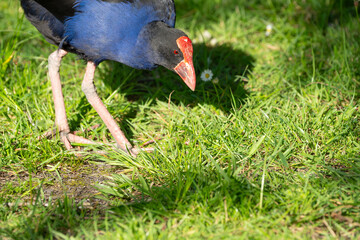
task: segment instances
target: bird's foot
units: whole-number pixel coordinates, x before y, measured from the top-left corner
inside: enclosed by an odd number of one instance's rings
[[[99,144],[99,143],[92,141],[82,137],[76,135],[71,133],[60,133],[60,137],[62,142],[64,143],[67,150],[69,150],[73,148],[72,143],[81,144]]]
[[[76,131],[73,133],[66,131],[61,131],[59,132],[60,138],[64,145],[67,150],[74,150],[74,146],[72,145],[73,143],[83,145],[104,145],[104,143],[96,142],[74,134],[77,134],[87,132],[95,129],[99,127],[101,125],[95,125],[95,126],[88,128],[90,129],[86,129],[83,131]],[[146,147],[146,146],[156,142],[152,140],[145,143],[140,147],[135,147],[131,146],[124,149],[117,144],[115,146],[113,145],[112,149],[117,150],[121,149],[122,150],[133,157],[137,157],[137,155],[141,152],[153,152],[154,148],[150,147]],[[54,138],[57,134],[57,129],[53,129],[36,138],[39,140],[46,138],[49,139]],[[94,151],[100,154],[106,154],[106,151]],[[106,143],[105,143],[105,145],[110,145]]]
[[[137,155],[141,152],[146,152],[150,153],[154,151],[156,149],[151,147],[145,147],[156,142],[155,140],[150,140],[141,145],[141,147],[134,147],[132,148],[132,152]]]
[[[98,143],[80,136],[78,136],[68,131],[59,131],[60,139],[64,144],[67,150],[70,150],[74,148],[72,145],[72,143],[83,144],[100,144]],[[57,129],[53,129],[45,133],[37,138],[39,140],[46,138],[50,139],[55,137],[56,136],[58,132]],[[80,131],[76,132],[77,133]]]

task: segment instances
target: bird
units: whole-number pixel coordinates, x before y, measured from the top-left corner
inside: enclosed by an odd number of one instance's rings
[[[20,0],[25,16],[45,38],[49,43],[58,46],[57,50],[50,54],[48,58],[48,75],[51,82],[55,113],[55,123],[61,140],[68,150],[73,149],[73,143],[93,144],[94,142],[71,133],[67,119],[59,71],[62,58],[69,53],[75,54],[87,62],[86,68],[81,87],[88,101],[96,111],[103,121],[116,141],[116,146],[134,157],[139,153],[139,148],[132,145],[109,112],[99,97],[94,82],[95,70],[100,63],[107,60],[119,62],[136,69],[152,70],[161,66],[177,73],[187,86],[194,92],[196,85],[196,76],[193,61],[193,47],[191,39],[182,30],[175,28],[176,14],[174,0]]]

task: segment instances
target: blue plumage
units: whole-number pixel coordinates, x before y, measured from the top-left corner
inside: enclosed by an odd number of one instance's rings
[[[90,59],[98,63],[104,60],[112,60],[120,62],[135,68],[144,69],[151,69],[156,66],[148,59],[152,57],[146,54],[147,46],[136,46],[147,44],[138,38],[140,33],[144,26],[153,21],[164,21],[170,26],[174,26],[175,22],[175,18],[169,19],[162,19],[162,16],[154,9],[152,5],[144,5],[131,3],[127,2],[113,3],[94,0],[78,0],[74,8],[76,12],[74,16],[68,18],[65,22],[65,31],[64,35],[65,41],[83,53]]]

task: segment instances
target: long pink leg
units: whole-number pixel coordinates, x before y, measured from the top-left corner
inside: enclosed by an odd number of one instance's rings
[[[70,129],[67,120],[64,99],[62,92],[62,88],[60,80],[60,76],[59,71],[62,58],[67,54],[67,51],[60,49],[54,52],[50,55],[48,59],[49,77],[51,81],[55,111],[56,118],[55,122],[59,132],[61,140],[65,146],[69,151],[72,147],[71,142],[86,144],[94,144],[94,142],[84,138],[75,135],[70,133]]]
[[[96,92],[96,88],[94,84],[94,77],[96,66],[94,62],[88,61],[85,74],[82,84],[82,89],[85,94],[87,99],[89,102],[97,112],[102,119],[109,130],[115,139],[119,147],[126,152],[128,152],[132,155],[135,156],[137,152],[133,148],[131,144],[127,139],[124,134],[119,127],[116,122],[108,111]]]

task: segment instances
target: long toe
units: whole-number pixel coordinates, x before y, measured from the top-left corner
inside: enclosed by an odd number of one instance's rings
[[[146,152],[150,153],[154,151],[156,149],[154,148],[150,148],[152,147],[146,148],[141,148],[135,147],[131,149],[132,156],[133,154],[135,157],[141,152]]]

